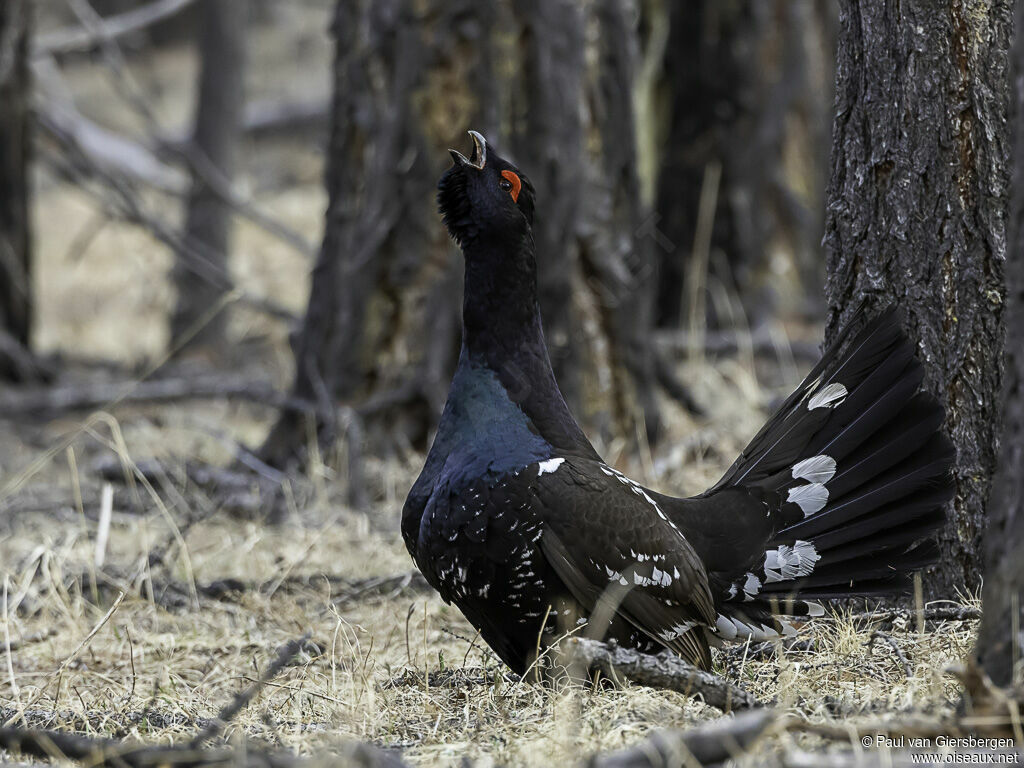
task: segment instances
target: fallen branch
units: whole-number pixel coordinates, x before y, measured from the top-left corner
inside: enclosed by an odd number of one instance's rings
[[[292,640],[280,647],[274,660],[255,683],[236,694],[233,698],[203,730],[191,740],[190,745],[193,749],[199,749],[205,743],[217,737],[231,720],[235,718],[259,693],[262,689],[280,673],[305,646],[311,635],[307,632],[302,637]]]
[[[913,674],[913,666],[908,658],[893,638],[880,630],[874,630],[866,645],[870,649],[873,647],[876,641],[881,641],[888,645],[893,651],[901,663],[905,678],[909,680]]]
[[[414,595],[426,593],[432,589],[419,571],[408,571],[400,574],[355,580],[323,574],[290,576],[283,579],[275,579],[259,582],[250,582],[232,578],[220,579],[204,584],[196,584],[196,590],[199,595],[214,600],[230,601],[237,596],[245,594],[257,594],[264,595],[281,591],[289,592],[301,589],[321,590],[328,589],[333,603],[339,606],[347,606],[374,598],[388,601],[405,594]],[[156,602],[168,608],[188,607],[187,588],[182,583],[170,581],[154,583],[154,597]]]
[[[779,720],[780,716],[774,709],[761,709],[731,718],[723,718],[686,731],[674,730],[658,732],[631,748],[601,756],[594,756],[587,763],[588,768],[663,768],[670,766],[713,765],[743,754],[768,728]]]
[[[940,606],[927,608],[922,610],[905,608],[863,612],[845,615],[839,614],[826,618],[834,620],[851,620],[856,622],[865,621],[874,624],[891,624],[899,619],[909,623],[916,622],[919,616],[926,622],[936,623],[946,621],[955,622],[980,620],[982,613],[981,609],[970,606]]]
[[[583,638],[569,638],[565,643],[569,655],[567,667],[571,664],[582,664],[585,668],[596,670],[613,681],[627,680],[645,686],[675,691],[689,696],[700,695],[705,702],[726,712],[764,706],[753,695],[735,684],[713,674],[696,668],[679,657],[669,653],[652,655]]]
[[[316,407],[312,404],[282,392],[266,382],[253,381],[250,377],[209,376],[200,378],[162,379],[122,382],[92,381],[46,388],[10,389],[0,392],[0,417],[13,418],[49,413],[106,408],[119,404],[164,403],[193,399],[230,398],[245,400],[281,409],[308,412]]]
[[[230,766],[234,768],[301,768],[330,764],[326,761],[300,757],[282,750],[270,750],[253,743],[246,743],[237,748],[197,749],[188,744],[169,746],[139,746],[111,739],[95,738],[49,730],[0,728],[0,749],[43,758],[68,759],[86,763],[92,768],[107,766],[114,768],[197,768],[203,766]],[[341,748],[338,764],[362,768],[407,768],[407,764],[393,754],[366,744],[353,744]]]

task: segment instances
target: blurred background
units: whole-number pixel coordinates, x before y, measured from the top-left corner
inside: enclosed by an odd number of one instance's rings
[[[182,0],[11,0],[0,13],[0,88],[4,92],[2,186],[5,190],[2,330],[0,414],[37,424],[118,402],[127,407],[175,403],[179,410],[159,411],[144,453],[257,471],[260,481],[309,468],[311,451],[344,474],[390,456],[415,466],[440,413],[459,346],[462,261],[435,214],[434,188],[452,146],[468,151],[467,129],[477,129],[530,176],[538,191],[537,239],[543,316],[559,384],[598,445],[647,475],[681,464],[680,443],[704,457],[745,402],[755,427],[762,411],[816,358],[824,310],[822,237],[837,23],[831,3],[637,0],[364,1]],[[0,453],[0,469],[13,473],[22,467],[13,443]],[[347,496],[363,506],[380,492],[360,486]]]

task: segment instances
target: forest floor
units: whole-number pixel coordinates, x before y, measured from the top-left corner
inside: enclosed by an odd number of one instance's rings
[[[477,638],[458,610],[441,602],[417,576],[399,535],[400,506],[423,458],[418,453],[366,461],[372,505],[365,514],[348,508],[334,457],[296,482],[294,509],[286,522],[275,527],[219,507],[186,477],[185,460],[225,461],[224,434],[246,441],[268,427],[272,410],[216,401],[162,406],[119,406],[97,415],[5,424],[0,463],[0,720],[168,744],[193,736],[272,661],[281,645],[311,633],[303,652],[231,723],[226,732],[310,755],[355,739],[398,750],[415,765],[458,765],[467,755],[480,766],[573,764],[586,755],[631,744],[655,729],[686,726],[721,715],[718,710],[680,694],[641,687],[550,690],[516,680]],[[963,660],[973,644],[973,622],[930,623],[922,634],[913,619],[877,624],[839,612],[802,625],[796,645],[738,645],[715,653],[715,670],[760,698],[813,722],[845,726],[913,713],[938,716],[954,711],[960,688],[943,670]],[[723,359],[697,373],[684,365],[681,370],[702,402],[725,402],[698,424],[677,413],[669,437],[649,462],[632,461],[609,446],[601,446],[622,469],[665,491],[696,492],[716,479],[765,415],[751,378],[735,360]],[[166,472],[153,482],[120,483],[115,475],[156,458]],[[105,485],[113,487],[109,536],[100,533]],[[810,749],[815,738],[779,734],[774,745]]]
[[[419,765],[457,765],[467,756],[482,766],[572,764],[592,753],[630,745],[653,730],[717,718],[720,711],[681,694],[638,687],[552,690],[517,681],[481,643],[457,609],[446,605],[418,579],[398,533],[401,504],[422,463],[422,454],[406,448],[365,460],[371,506],[363,513],[345,505],[343,460],[327,455],[296,482],[291,514],[277,527],[221,506],[188,478],[186,463],[228,464],[240,445],[257,445],[276,415],[270,408],[218,399],[165,405],[119,405],[93,413],[0,420],[0,720],[161,743],[180,742],[194,735],[269,664],[282,644],[311,633],[303,652],[227,727],[227,737],[243,735],[309,755],[355,739],[398,750]],[[105,216],[103,202],[41,169],[36,184],[38,347],[64,364],[61,383],[131,380],[160,368],[173,292],[166,276],[172,257],[144,231]],[[972,622],[929,624],[923,633],[913,620],[879,625],[838,613],[806,623],[793,647],[738,645],[714,655],[716,670],[760,698],[812,721],[842,725],[912,712],[939,715],[955,709],[960,687],[944,670],[966,658],[975,628]],[[807,368],[785,355],[758,361],[742,355],[680,363],[679,374],[710,412],[698,421],[667,405],[667,435],[649,456],[627,454],[624,440],[598,446],[608,460],[633,477],[665,492],[695,493],[714,482],[767,416],[767,404],[787,393]],[[261,175],[250,171],[254,200],[315,243],[319,237],[324,205],[316,141],[266,144],[245,156],[264,165]],[[233,270],[244,288],[302,312],[311,262],[247,223],[239,223]],[[287,328],[256,313],[233,306],[230,331],[237,344],[229,365],[286,388],[290,378]],[[195,62],[171,52],[135,72],[146,86],[148,74],[160,73],[162,86],[151,93],[162,113],[180,115],[186,95],[166,83],[190,82]],[[113,97],[100,64],[78,67],[72,81],[84,111],[105,112]],[[326,72],[327,37],[301,29],[304,56],[321,57],[308,70]],[[154,482],[123,481],[110,466],[127,469],[156,459],[164,470]],[[772,744],[810,747],[812,738],[778,734]],[[113,493],[108,535],[102,511],[108,485]],[[813,341],[816,329],[803,329],[801,341]]]

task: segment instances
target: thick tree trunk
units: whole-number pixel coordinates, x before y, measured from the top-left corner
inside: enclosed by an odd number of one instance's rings
[[[533,0],[409,3],[405,2],[338,2],[336,20],[337,52],[327,184],[329,199],[326,229],[304,324],[295,341],[296,364],[295,395],[318,403],[320,444],[334,440],[331,412],[339,400],[380,417],[380,432],[423,447],[441,411],[458,348],[462,264],[436,215],[435,184],[448,162],[447,147],[465,147],[469,127],[480,130],[530,176],[538,190],[537,238],[542,312],[560,382],[581,420],[605,433],[635,435],[638,415],[651,433],[657,432],[657,411],[643,294],[637,291],[650,283],[650,266],[640,252],[631,84],[634,74],[633,31],[621,0],[603,0],[589,8],[567,0],[541,4]],[[264,459],[278,467],[302,459],[311,431],[301,416],[284,415],[261,449]],[[498,56],[518,64],[498,72],[494,64]],[[594,29],[593,56],[587,56],[587,29]]]
[[[985,521],[984,507],[995,462],[1003,339],[1003,269],[1007,174],[1007,53],[1010,25],[1010,0],[979,5],[953,0],[941,14],[933,3],[919,0],[844,0],[841,5],[837,84],[837,115],[834,128],[825,240],[828,251],[828,338],[832,338],[864,299],[873,308],[896,302],[926,366],[926,386],[947,408],[947,424],[958,453],[953,519],[941,539],[942,561],[927,580],[932,592],[952,596],[956,587],[978,588],[981,571],[980,535]]]
[[[984,558],[983,615],[975,650],[977,660],[993,682],[1002,687],[1021,682],[1019,665],[1024,658],[1024,593],[1024,471],[1024,375],[1024,264],[1024,4],[1018,3],[1014,14],[1015,38],[1011,55],[1014,104],[1013,154],[1010,214],[1008,220],[1008,250],[1006,268],[1006,325],[1008,342],[1006,346],[1002,428],[997,471],[993,480],[987,511],[988,518],[984,536]]]
[[[29,121],[30,89],[27,55],[30,36],[31,0],[6,0],[0,7],[0,380],[21,381],[37,377],[37,370],[28,352],[32,319],[28,169],[30,153]]]
[[[521,25],[520,41],[522,68],[511,140],[515,157],[519,159],[536,188],[542,207],[533,227],[538,255],[538,286],[546,339],[556,379],[568,403],[578,412],[583,396],[582,346],[577,342],[584,335],[580,313],[573,311],[573,276],[579,269],[581,228],[586,209],[582,202],[587,159],[583,144],[585,127],[583,101],[586,72],[583,11],[576,0],[513,0],[514,12]]]
[[[729,0],[702,0],[691,3],[668,2],[666,11],[671,21],[660,87],[663,112],[668,115],[657,182],[656,224],[661,233],[658,262],[657,321],[660,326],[678,326],[688,318],[689,275],[694,257],[709,259],[708,279],[722,288],[711,295],[737,294],[754,320],[779,313],[775,304],[792,305],[798,297],[818,297],[825,276],[819,246],[824,221],[814,212],[822,210],[828,135],[820,130],[832,105],[832,32],[830,4],[772,0],[754,3]],[[702,189],[709,167],[722,174],[714,201],[710,254],[693,254]],[[708,301],[710,321],[729,326],[729,318]],[[650,15],[661,5],[649,1]],[[811,309],[824,303],[820,300],[808,302]]]
[[[594,55],[588,66],[585,35],[589,17],[576,0],[514,0],[513,9],[520,26],[521,76],[517,83],[512,142],[515,157],[536,186],[541,207],[534,229],[539,259],[539,290],[546,339],[559,386],[578,418],[606,437],[615,434],[635,436],[636,425],[643,424],[650,439],[657,439],[660,413],[654,391],[654,364],[650,333],[653,274],[651,244],[643,229],[644,207],[640,199],[632,93],[636,74],[636,35],[621,0],[600,0],[591,9],[596,32]]]
[[[480,113],[476,88],[488,88],[478,79],[488,72],[489,4],[450,3],[447,10],[434,1],[422,10],[400,0],[338,0],[333,27],[336,43],[335,78],[326,181],[329,200],[323,244],[312,276],[311,293],[303,325],[294,342],[296,366],[294,393],[319,404],[315,433],[323,446],[334,442],[336,427],[331,416],[337,401],[368,403],[376,393],[395,417],[390,427],[421,443],[425,440],[429,411],[444,401],[443,380],[450,368],[456,343],[459,282],[453,278],[456,261],[434,213],[434,189],[447,157],[445,146],[462,146],[465,127]],[[262,446],[262,457],[276,467],[303,461],[311,433],[308,424],[296,414],[283,414]],[[453,57],[448,52],[468,45],[476,56]]]
[[[192,146],[193,186],[187,204],[184,244],[190,253],[179,255],[174,271],[178,297],[171,321],[172,345],[187,343],[213,348],[223,344],[227,313],[219,305],[230,286],[228,258],[232,220],[230,208],[221,193],[232,184],[244,118],[244,85],[247,0],[203,0],[199,28],[199,49],[201,62]]]

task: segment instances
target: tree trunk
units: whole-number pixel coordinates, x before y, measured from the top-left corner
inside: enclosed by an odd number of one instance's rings
[[[0,7],[0,380],[22,381],[37,378],[38,371],[29,353],[32,317],[28,169],[31,147],[29,131],[30,86],[27,56],[30,37],[31,0],[6,0]]]
[[[520,27],[521,76],[516,83],[512,146],[516,158],[535,185],[541,209],[533,227],[538,254],[539,290],[546,340],[559,386],[577,417],[605,437],[618,434],[635,437],[637,424],[642,424],[652,442],[657,437],[660,419],[654,388],[654,361],[649,332],[653,273],[650,240],[643,229],[644,207],[639,199],[639,183],[632,97],[636,72],[636,36],[621,0],[599,0],[591,8],[596,35],[594,55],[588,67],[585,32],[590,17],[576,0],[515,0],[512,6]]]
[[[426,439],[427,412],[443,401],[442,380],[452,364],[459,300],[454,255],[434,214],[434,190],[448,146],[462,146],[465,127],[480,114],[475,87],[489,70],[490,4],[450,4],[447,12],[435,1],[420,10],[401,0],[338,0],[333,27],[336,43],[332,116],[325,181],[329,199],[323,243],[312,277],[310,298],[302,328],[294,341],[296,370],[293,393],[319,404],[315,433],[322,446],[333,444],[337,427],[332,417],[336,401],[367,403],[376,393],[396,418],[391,428],[420,443]],[[303,417],[283,413],[261,448],[263,459],[279,468],[303,461],[311,432]],[[455,57],[450,52],[467,45],[475,55]]]
[[[689,314],[685,292],[719,286],[710,296],[735,295],[755,320],[779,314],[776,305],[791,306],[802,297],[819,297],[825,271],[818,251],[824,222],[816,212],[823,208],[828,133],[820,131],[832,104],[832,31],[830,5],[779,0],[752,3],[733,0],[701,0],[691,3],[667,2],[670,23],[661,79],[661,111],[668,115],[657,182],[656,224],[661,233],[658,263],[657,321],[660,326],[679,326]],[[721,169],[721,182],[714,200],[710,254],[693,254],[701,193],[708,168]],[[708,258],[708,287],[688,285],[694,257]],[[708,301],[709,320],[721,326],[731,326],[730,308]],[[821,300],[808,302],[810,308],[823,306]],[[651,16],[660,4],[648,2]]]
[[[979,7],[955,0],[940,14],[934,3],[917,0],[845,0],[841,3],[837,79],[837,114],[834,128],[825,241],[828,252],[827,294],[830,310],[826,337],[833,338],[863,300],[874,308],[897,303],[927,371],[925,386],[947,407],[947,426],[958,452],[953,519],[941,539],[942,561],[926,579],[931,592],[951,597],[957,587],[978,588],[981,570],[979,541],[984,522],[984,507],[995,462],[1003,339],[1003,270],[1007,174],[1007,58],[1011,4],[1006,0]]]
[[[583,10],[576,0],[513,0],[514,13],[520,21],[522,73],[511,141],[515,157],[524,162],[523,169],[535,185],[542,208],[535,221],[534,234],[538,257],[538,287],[546,340],[557,382],[571,407],[578,413],[583,397],[581,346],[577,342],[584,334],[580,312],[573,312],[573,275],[579,271],[580,239],[585,208],[581,201],[587,160],[584,150],[583,88],[586,74]]]
[[[633,31],[621,0],[602,0],[590,8],[568,0],[541,3],[531,0],[409,3],[405,2],[338,2],[334,29],[338,45],[327,180],[329,200],[326,228],[303,327],[295,339],[296,371],[294,394],[319,405],[316,432],[323,446],[335,438],[332,413],[337,400],[354,405],[360,414],[378,416],[379,430],[368,424],[367,433],[423,447],[441,412],[459,346],[461,263],[436,214],[435,185],[448,162],[447,147],[465,147],[467,129],[474,127],[517,162],[536,184],[540,201],[536,225],[542,312],[561,384],[582,422],[605,433],[635,436],[638,415],[651,434],[657,432],[657,411],[641,287],[651,284],[647,257],[636,258],[641,207],[636,198],[635,140],[630,92],[634,74]],[[302,417],[286,413],[275,426],[262,447],[262,458],[277,467],[302,460],[311,431]],[[587,56],[587,29],[594,29],[593,56]],[[497,57],[518,65],[496,70]],[[639,400],[643,407],[639,415],[630,404]]]
[[[193,184],[187,205],[184,242],[189,253],[179,255],[173,272],[179,297],[170,322],[173,346],[189,344],[213,348],[223,345],[227,317],[221,302],[230,285],[228,259],[232,221],[231,209],[224,200],[223,191],[232,185],[244,117],[244,85],[247,0],[203,0],[199,28],[199,50],[201,61],[193,140],[190,150],[193,168]]]
[[[1019,665],[1024,656],[1024,603],[1021,596],[1024,591],[1024,476],[1020,469],[1024,466],[1024,349],[1020,346],[1024,335],[1024,33],[1024,4],[1018,3],[1014,15],[1016,33],[1011,54],[1012,80],[1014,108],[1013,153],[1010,213],[1007,224],[1009,249],[1006,267],[1006,328],[1011,343],[1006,344],[1002,429],[997,470],[993,479],[987,512],[984,557],[983,614],[974,656],[993,682],[1002,688],[1021,682]]]

